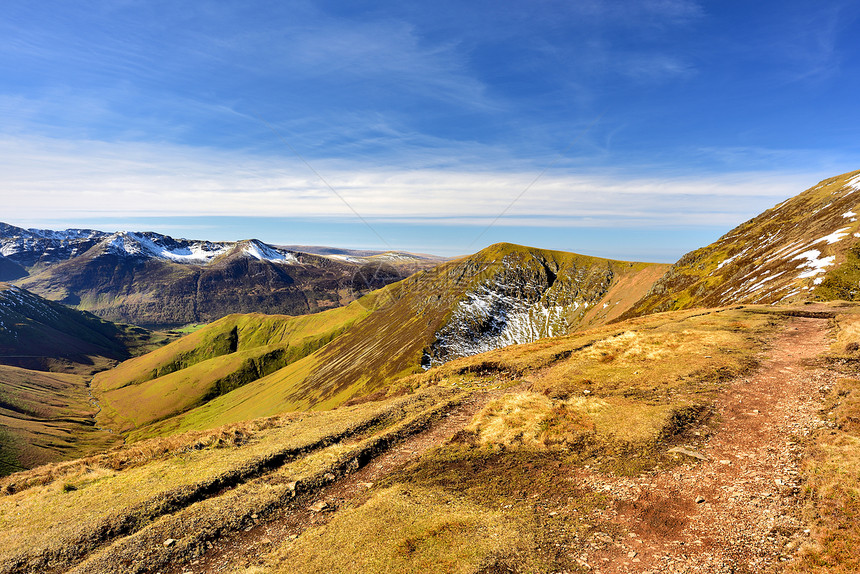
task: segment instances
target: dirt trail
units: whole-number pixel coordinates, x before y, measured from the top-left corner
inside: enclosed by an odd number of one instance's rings
[[[584,478],[593,488],[605,492],[614,503],[606,517],[624,533],[620,540],[598,532],[592,538],[588,552],[580,557],[580,563],[591,571],[605,573],[762,572],[789,558],[792,551],[806,534],[800,520],[798,465],[804,438],[824,423],[818,417],[822,388],[829,382],[826,371],[804,366],[804,362],[825,351],[827,320],[800,317],[790,321],[768,351],[755,375],[734,381],[721,395],[716,406],[721,419],[716,433],[702,452],[709,460],[689,459],[692,463],[667,471],[627,480],[593,475]]]
[[[756,374],[733,381],[719,396],[716,406],[720,419],[715,433],[701,453],[708,458],[704,461],[689,457],[689,464],[628,479],[592,473],[584,469],[575,472],[578,481],[608,496],[611,507],[597,518],[604,531],[594,532],[576,559],[585,570],[605,574],[628,573],[748,573],[768,571],[786,559],[807,534],[801,522],[799,463],[805,437],[824,423],[818,417],[823,389],[830,381],[826,370],[806,366],[807,362],[826,350],[827,320],[814,318],[792,318],[764,355]],[[311,527],[327,523],[340,506],[364,503],[371,484],[453,436],[492,398],[506,391],[494,391],[475,394],[431,428],[400,443],[362,468],[310,496],[299,498],[276,518],[246,531],[226,535],[200,559],[164,570],[165,574],[218,573],[240,566],[256,565],[271,548]]]
[[[446,441],[463,428],[488,401],[508,391],[496,390],[474,394],[428,429],[398,444],[360,469],[325,487],[311,496],[302,496],[272,520],[243,532],[232,533],[223,537],[202,558],[162,571],[166,574],[199,574],[220,573],[239,566],[250,566],[261,562],[262,556],[283,540],[296,537],[308,528],[328,523],[338,508],[347,504],[360,504],[365,501],[367,492],[374,482]],[[327,506],[319,510],[323,502]]]

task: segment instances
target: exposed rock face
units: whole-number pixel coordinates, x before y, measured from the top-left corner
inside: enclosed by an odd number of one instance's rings
[[[306,255],[296,264],[287,265],[238,255],[228,256],[207,265],[183,264],[142,257],[128,257],[107,252],[74,259],[52,267],[46,272],[24,279],[19,283],[34,291],[52,295],[63,302],[90,311],[110,320],[145,325],[169,326],[200,322],[210,322],[233,312],[253,312],[295,314],[314,312],[349,302],[355,295],[351,289],[355,266]]]
[[[453,309],[450,319],[437,334],[423,365],[428,366],[514,344],[528,343],[541,338],[568,334],[607,293],[615,278],[614,262],[594,258],[575,262],[553,260],[539,253],[523,258],[519,252],[504,256],[493,268],[493,272],[466,293]]]

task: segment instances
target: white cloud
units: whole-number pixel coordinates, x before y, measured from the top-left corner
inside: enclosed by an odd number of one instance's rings
[[[0,183],[3,217],[8,222],[93,216],[116,218],[182,216],[354,217],[353,209],[363,217],[419,223],[485,225],[502,213],[533,180],[540,169],[514,171],[504,166],[440,169],[371,168],[366,165],[316,162],[314,167],[347,203],[349,207],[305,166],[293,158],[265,158],[222,151],[136,143],[70,142],[30,139],[0,139],[0,167],[5,175]],[[584,174],[551,169],[508,210],[501,224],[586,227],[612,225],[635,227],[694,225],[722,225],[730,227],[817,182],[819,174],[777,176],[767,172],[702,177],[645,178],[616,174]]]

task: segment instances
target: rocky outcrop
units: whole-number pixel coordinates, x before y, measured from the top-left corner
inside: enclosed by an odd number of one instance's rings
[[[612,262],[595,258],[590,261],[560,262],[537,252],[524,259],[518,252],[504,256],[493,268],[494,272],[470,289],[454,307],[449,320],[438,332],[423,362],[425,367],[443,363],[454,358],[468,356],[514,344],[528,343],[541,338],[568,334],[607,293],[615,278]]]

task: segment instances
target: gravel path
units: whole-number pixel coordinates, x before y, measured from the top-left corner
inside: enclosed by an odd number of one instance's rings
[[[803,365],[826,350],[827,320],[797,317],[788,323],[753,376],[734,381],[718,398],[717,409],[721,419],[716,433],[701,452],[708,460],[691,458],[688,465],[642,477],[622,479],[593,475],[584,478],[593,488],[606,492],[615,503],[606,518],[626,532],[621,541],[599,533],[592,537],[588,552],[580,557],[580,564],[597,573],[750,573],[772,570],[779,562],[791,559],[791,552],[807,534],[800,519],[801,510],[799,468],[804,438],[824,423],[818,418],[822,394],[829,382],[828,372]]]

